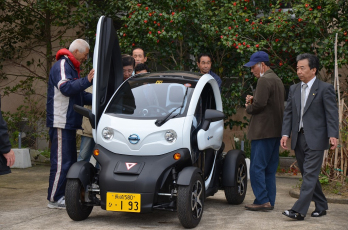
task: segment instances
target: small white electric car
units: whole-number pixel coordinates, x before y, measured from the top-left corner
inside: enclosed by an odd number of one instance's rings
[[[91,163],[82,161],[74,164],[68,171],[65,197],[67,213],[74,220],[84,220],[89,216],[94,205],[109,211],[143,213],[158,209],[177,211],[180,222],[185,228],[192,228],[198,225],[203,214],[205,197],[214,195],[219,189],[224,190],[227,201],[232,204],[239,204],[243,202],[247,188],[247,172],[244,154],[241,150],[232,150],[223,155],[224,145],[222,141],[224,128],[221,96],[218,85],[214,78],[208,74],[204,75],[190,72],[159,72],[136,75],[123,82],[121,54],[116,33],[111,18],[101,17],[98,24],[93,66],[96,73],[94,78],[92,111],[75,105],[75,111],[89,118],[93,129],[93,136],[96,143],[94,156],[101,166],[100,172]]]

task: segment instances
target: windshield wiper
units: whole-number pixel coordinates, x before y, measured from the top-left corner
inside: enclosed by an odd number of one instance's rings
[[[182,104],[178,107],[176,108],[161,120],[159,119],[157,119],[155,123],[156,125],[156,126],[160,127],[161,126],[166,122],[171,119],[174,118],[179,115],[181,111],[172,117],[170,117],[174,112],[180,108],[181,110],[184,106],[184,103],[187,95],[188,89],[188,88],[187,86],[184,97],[183,98]]]

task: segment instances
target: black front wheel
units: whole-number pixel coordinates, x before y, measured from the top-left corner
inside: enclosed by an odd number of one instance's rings
[[[65,199],[66,209],[69,216],[72,220],[79,221],[86,219],[90,214],[93,208],[93,206],[89,206],[85,205],[83,201],[84,201],[85,191],[79,179],[67,179],[65,194]]]
[[[241,204],[244,200],[246,194],[247,188],[247,168],[244,156],[240,154],[237,159],[237,161],[235,167],[236,172],[235,175],[236,186],[226,186],[224,189],[226,200],[231,204]]]
[[[205,194],[205,190],[203,181],[202,177],[198,172],[192,176],[191,180],[190,185],[186,186],[178,186],[177,207],[178,217],[182,225],[186,228],[192,228],[196,227],[199,223],[201,219],[203,212]]]

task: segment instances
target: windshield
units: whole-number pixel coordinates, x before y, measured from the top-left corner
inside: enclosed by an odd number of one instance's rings
[[[164,117],[173,112],[171,116],[181,117],[186,115],[188,105],[193,91],[197,81],[193,80],[184,79],[176,77],[171,78],[169,77],[156,77],[132,78],[125,82],[117,92],[112,99],[106,110],[106,113],[111,115],[128,118],[145,119],[159,119]]]

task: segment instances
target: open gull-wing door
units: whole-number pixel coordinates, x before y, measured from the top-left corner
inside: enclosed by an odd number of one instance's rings
[[[121,52],[120,50],[118,38],[114,28],[112,19],[102,16],[98,22],[96,36],[96,41],[94,50],[93,65],[95,72],[93,83],[93,88],[92,111],[95,117],[93,133],[95,142],[97,142],[96,137],[96,129],[101,116],[105,108],[111,97],[123,81],[123,72]]]

